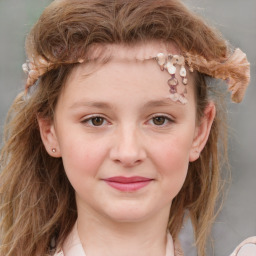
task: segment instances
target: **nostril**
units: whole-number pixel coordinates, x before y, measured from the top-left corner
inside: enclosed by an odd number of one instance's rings
[[[136,160],[130,159],[125,158],[127,159],[122,158],[124,159],[113,159],[113,161],[117,164],[121,165],[125,167],[132,167],[137,165],[141,163],[143,161],[139,159]]]
[[[119,149],[120,150],[115,149],[117,150],[112,150],[111,154],[110,152],[110,157],[112,161],[113,161],[117,164],[127,167],[131,167],[139,164],[144,161],[144,159],[146,158],[146,154],[141,150],[139,151],[123,151]]]
[[[122,165],[126,167],[129,167],[140,164],[142,162],[143,162],[146,157],[146,153],[145,149],[144,144],[141,140],[137,130],[133,129],[129,126],[130,128],[125,127],[124,129],[119,131],[116,136],[110,149],[110,159],[116,163]]]

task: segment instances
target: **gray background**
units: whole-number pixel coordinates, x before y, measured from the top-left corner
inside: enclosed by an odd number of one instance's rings
[[[256,0],[185,0],[185,3],[193,9],[221,31],[231,44],[242,49],[246,52],[251,63],[251,72],[252,78],[244,101],[238,105],[230,103],[228,111],[231,131],[229,151],[232,173],[232,179],[227,197],[225,201],[223,209],[214,225],[212,235],[215,251],[214,255],[219,256],[228,256],[237,244],[248,236],[256,235],[256,132],[256,99],[255,101],[256,92]],[[0,133],[2,133],[3,124],[6,114],[11,103],[19,91],[23,90],[25,78],[21,69],[21,65],[25,61],[24,48],[24,42],[26,34],[39,16],[45,6],[52,1],[46,0],[0,0]],[[192,234],[190,225],[186,225],[182,232],[182,241],[186,246],[186,256],[192,256],[196,255],[194,251],[190,246]]]

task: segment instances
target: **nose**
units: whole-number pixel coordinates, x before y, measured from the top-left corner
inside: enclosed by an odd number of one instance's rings
[[[111,160],[123,166],[124,167],[132,167],[137,165],[141,163],[145,160],[146,156],[146,152],[143,143],[143,139],[140,135],[140,132],[135,128],[131,128],[131,126],[127,126],[129,127],[119,129],[115,134],[111,150],[110,151],[110,156]]]

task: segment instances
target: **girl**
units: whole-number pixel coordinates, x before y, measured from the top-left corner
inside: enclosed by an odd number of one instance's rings
[[[215,215],[215,204],[220,186],[219,165],[221,160],[219,149],[226,150],[223,115],[225,111],[218,100],[219,92],[207,85],[207,77],[219,78],[227,81],[233,102],[241,102],[249,81],[249,64],[244,53],[238,49],[232,51],[218,33],[191,12],[179,0],[87,0],[55,0],[43,13],[28,36],[26,45],[28,60],[22,67],[28,76],[25,90],[17,97],[11,108],[6,125],[4,145],[1,154],[1,256],[48,255],[82,256],[113,255],[162,255],[170,256],[184,255],[177,238],[186,214],[191,217],[199,256],[205,256],[207,236]]]

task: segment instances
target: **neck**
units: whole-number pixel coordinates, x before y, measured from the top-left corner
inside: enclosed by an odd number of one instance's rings
[[[120,222],[114,221],[107,217],[97,216],[96,212],[86,210],[82,211],[80,208],[80,212],[78,209],[78,231],[86,256],[128,256],[132,255],[149,256],[165,256],[166,252],[166,230],[169,214],[169,209],[165,209],[153,216],[142,221],[130,222]]]

